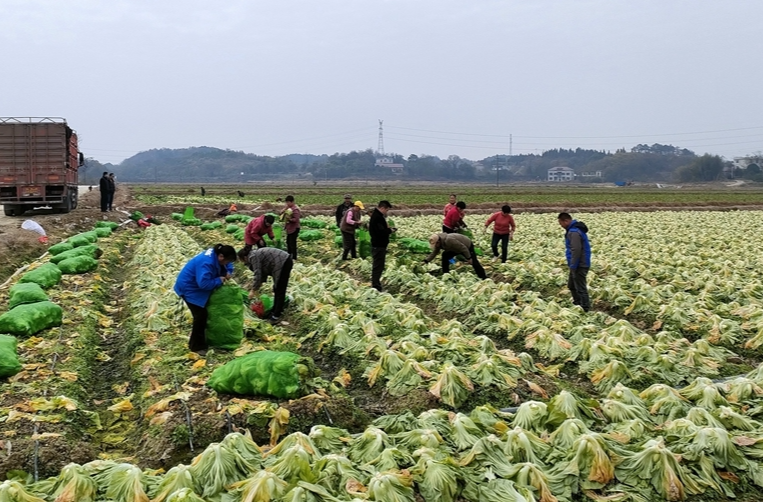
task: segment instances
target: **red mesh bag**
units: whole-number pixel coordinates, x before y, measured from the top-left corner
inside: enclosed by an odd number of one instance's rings
[[[261,300],[257,300],[253,302],[252,302],[250,307],[253,312],[259,317],[257,318],[263,318],[265,315],[265,309],[264,305]]]

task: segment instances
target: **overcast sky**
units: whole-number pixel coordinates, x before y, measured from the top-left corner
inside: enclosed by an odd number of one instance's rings
[[[553,148],[629,149],[639,143],[666,143],[729,158],[763,150],[763,1],[759,0],[244,0],[0,0],[0,116],[61,116],[78,132],[85,155],[113,164],[145,149],[210,146],[266,155],[297,153],[329,154],[378,147],[379,118],[384,120],[384,148],[387,153],[457,155],[474,160],[508,152],[512,134],[512,154],[537,153]]]

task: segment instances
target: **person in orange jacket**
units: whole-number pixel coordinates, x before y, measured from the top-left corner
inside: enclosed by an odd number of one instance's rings
[[[507,253],[509,241],[513,239],[513,234],[516,228],[515,222],[511,212],[511,207],[508,205],[503,205],[501,211],[492,214],[485,223],[485,230],[489,227],[491,223],[494,223],[494,227],[491,244],[493,255],[493,260],[498,259],[498,242],[501,241],[501,262],[505,264],[507,257]]]

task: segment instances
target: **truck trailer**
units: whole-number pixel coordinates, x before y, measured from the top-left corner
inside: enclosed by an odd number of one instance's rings
[[[0,200],[6,216],[17,216],[36,208],[50,208],[66,214],[77,207],[78,193],[78,168],[84,164],[84,155],[79,151],[76,132],[69,127],[65,119],[56,117],[0,117]]]

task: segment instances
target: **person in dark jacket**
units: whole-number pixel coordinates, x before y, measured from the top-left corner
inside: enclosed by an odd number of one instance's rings
[[[109,173],[108,178],[109,185],[108,192],[108,196],[107,207],[108,211],[113,211],[113,200],[116,189],[116,185],[114,173]]]
[[[108,212],[108,207],[110,184],[108,177],[108,172],[104,172],[102,176],[99,181],[100,200],[101,212]]]
[[[458,255],[462,255],[466,259],[466,263],[472,265],[475,272],[480,279],[486,279],[486,274],[484,269],[479,262],[472,241],[467,236],[460,234],[443,232],[438,234],[432,234],[429,239],[430,248],[432,251],[424,261],[424,263],[430,263],[442,250],[441,264],[443,273],[448,273],[451,259]]]
[[[192,332],[189,341],[189,350],[205,356],[207,350],[206,329],[208,315],[207,304],[212,292],[230,279],[233,272],[233,263],[236,259],[236,252],[234,248],[227,245],[218,244],[197,255],[186,263],[177,278],[173,290],[187,303],[193,318]]]
[[[346,211],[353,206],[352,198],[351,194],[345,194],[343,203],[337,206],[335,217],[336,217],[336,225],[340,227],[342,218]]]
[[[587,235],[588,229],[584,223],[573,219],[570,214],[563,212],[558,215],[558,222],[565,230],[565,236],[566,258],[569,269],[568,286],[573,298],[573,303],[580,306],[587,313],[590,309],[590,301],[587,289],[587,275],[590,268],[591,258],[590,242]]]
[[[389,210],[393,207],[388,200],[381,200],[371,215],[368,228],[371,241],[372,269],[372,287],[382,292],[381,277],[385,267],[387,248],[389,244],[390,235],[398,229],[389,226],[386,220],[386,216]]]
[[[254,274],[253,284],[249,296],[250,300],[257,295],[261,286],[269,276],[273,278],[273,287],[274,301],[270,318],[271,322],[277,322],[282,314],[285,307],[286,291],[293,266],[293,258],[285,251],[271,247],[264,247],[247,252],[245,247],[238,252],[239,258],[243,260]]]

